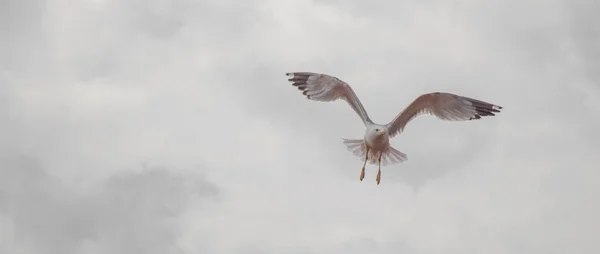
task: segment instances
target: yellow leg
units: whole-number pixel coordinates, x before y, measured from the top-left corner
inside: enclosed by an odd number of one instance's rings
[[[378,186],[380,182],[381,172],[381,156],[379,159],[379,168],[376,179],[377,183]]]
[[[360,176],[360,181],[362,181],[365,175],[365,168],[368,158],[368,148],[367,150],[365,160],[365,161],[362,168]]]

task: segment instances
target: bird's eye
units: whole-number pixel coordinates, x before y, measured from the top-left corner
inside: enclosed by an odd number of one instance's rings
[[[379,131],[379,129],[376,129],[376,131]]]

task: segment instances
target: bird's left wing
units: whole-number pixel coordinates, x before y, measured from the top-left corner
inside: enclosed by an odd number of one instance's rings
[[[433,115],[442,120],[453,121],[458,121],[475,120],[485,116],[492,116],[501,111],[502,107],[482,101],[471,98],[448,93],[435,92],[421,95],[414,100],[411,104],[395,117],[387,126],[390,137],[397,135],[402,132],[408,122],[420,115],[425,114]]]
[[[297,87],[307,98],[311,100],[327,102],[341,99],[345,100],[360,117],[365,125],[374,123],[370,119],[362,104],[353,90],[347,83],[335,77],[326,74],[307,72],[292,72],[285,75],[292,77],[287,80],[293,82],[292,85]]]

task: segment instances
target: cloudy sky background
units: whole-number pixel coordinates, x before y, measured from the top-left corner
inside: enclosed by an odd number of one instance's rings
[[[488,253],[599,253],[600,226],[598,196],[600,192],[600,74],[600,4],[589,1],[347,1],[264,0],[230,1],[155,0],[141,1],[92,0],[80,1],[2,0],[0,4],[0,253]],[[312,71],[332,74],[351,84],[375,122],[387,123],[419,94],[435,91],[453,92],[505,106],[499,116],[465,123],[443,122],[429,116],[417,118],[391,143],[410,158],[405,163],[383,168],[381,186],[375,183],[376,166],[368,166],[364,182],[358,180],[362,163],[344,148],[340,138],[361,138],[364,130],[359,118],[343,101],[327,104],[308,101],[286,81],[285,71]]]

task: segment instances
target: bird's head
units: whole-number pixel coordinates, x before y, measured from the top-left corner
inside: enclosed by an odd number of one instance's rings
[[[378,126],[372,126],[369,131],[370,136],[375,137],[383,137],[385,136],[387,132],[387,128],[385,126],[381,126],[377,125]]]

